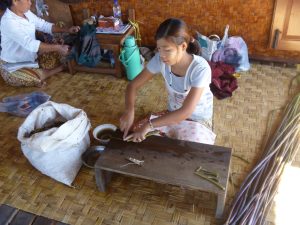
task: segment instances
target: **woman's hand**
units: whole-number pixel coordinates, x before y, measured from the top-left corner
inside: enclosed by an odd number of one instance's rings
[[[56,45],[57,51],[58,52],[62,55],[64,56],[68,55],[69,51],[69,46],[67,45]]]
[[[134,106],[137,90],[149,80],[153,77],[153,74],[151,73],[146,69],[144,69],[136,78],[127,85],[125,96],[125,100],[126,110],[123,114],[120,119],[120,130],[124,132],[123,139],[125,139],[128,134],[129,129],[132,127],[134,120]]]
[[[134,142],[140,142],[144,140],[145,140],[146,136],[147,133],[151,131],[151,130],[150,126],[148,122],[145,123],[139,128],[134,131],[135,132],[127,136],[124,140],[126,141],[128,140],[132,140]]]
[[[124,131],[123,139],[125,139],[128,133],[128,132],[132,126],[134,121],[134,110],[126,110],[123,114],[120,119],[120,129],[123,133]]]
[[[68,33],[75,33],[79,32],[80,28],[79,26],[73,26],[68,29]]]

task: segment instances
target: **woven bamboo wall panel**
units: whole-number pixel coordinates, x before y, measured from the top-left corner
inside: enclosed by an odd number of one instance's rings
[[[300,58],[300,53],[295,51],[283,51],[268,49],[269,35],[272,21],[273,9],[275,0],[204,0],[161,0],[157,1],[149,0],[119,0],[123,13],[130,7],[134,8],[136,12],[136,18],[140,25],[143,45],[155,45],[154,36],[156,30],[159,24],[167,18],[172,17],[182,18],[191,28],[194,32],[196,30],[206,35],[215,33],[222,36],[225,25],[229,23],[230,27],[230,36],[237,35],[242,36],[248,45],[250,53],[267,56],[274,56],[294,58]],[[85,2],[72,5],[74,15],[76,15],[76,19],[80,18],[80,14],[83,8],[90,8],[91,13],[95,12],[99,12],[105,15],[111,15],[113,0],[86,0]]]

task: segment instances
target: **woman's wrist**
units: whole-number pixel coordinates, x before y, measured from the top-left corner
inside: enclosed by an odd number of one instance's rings
[[[59,44],[55,44],[54,47],[55,51],[59,51],[61,46]]]
[[[57,44],[54,45],[55,52],[60,52],[61,50],[61,45]]]
[[[154,127],[151,119],[149,117],[148,123],[150,130],[154,130]]]
[[[130,113],[134,113],[134,108],[132,107],[128,107],[130,108],[126,108],[125,111],[125,112]]]
[[[148,122],[147,122],[143,124],[142,129],[143,130],[145,135],[148,135],[146,134],[152,131],[152,130]]]

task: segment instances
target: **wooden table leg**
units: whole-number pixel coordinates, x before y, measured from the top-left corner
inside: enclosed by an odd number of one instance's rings
[[[106,188],[106,180],[105,176],[104,172],[105,174],[104,170],[97,168],[96,167],[95,172],[96,183],[99,191],[104,192],[105,192]]]
[[[70,60],[66,63],[68,64],[69,73],[72,75],[74,75],[76,71],[75,71],[74,67],[75,65],[75,61],[74,60]]]
[[[116,71],[115,76],[119,78],[123,77],[122,76],[122,71],[121,69],[122,65],[119,59],[120,51],[120,47],[119,45],[115,45],[114,44],[113,49],[115,64],[115,69]]]
[[[95,173],[96,183],[99,191],[104,192],[106,191],[106,187],[107,185],[110,181],[112,176],[112,172],[103,170],[99,168],[95,168]]]
[[[215,217],[218,219],[222,219],[223,215],[224,208],[225,206],[226,194],[225,192],[221,194],[217,194],[217,206],[216,213]]]

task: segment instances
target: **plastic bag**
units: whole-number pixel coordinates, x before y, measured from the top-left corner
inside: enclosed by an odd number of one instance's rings
[[[208,37],[205,36],[197,32],[197,39],[200,45],[201,49],[201,56],[207,60],[207,61],[211,61],[212,56],[217,49],[223,46],[224,46],[225,43],[227,38],[228,38],[228,33],[229,25],[227,25],[225,29],[223,39],[222,37],[222,41],[219,36],[215,34],[211,35]]]
[[[1,103],[0,101],[0,112],[6,112],[16,116],[25,117],[35,109],[35,108],[49,100],[52,97],[45,93],[36,91],[31,93],[19,95],[8,97],[3,98]]]
[[[201,47],[201,56],[207,60],[210,61],[213,54],[217,49],[218,48],[218,44],[220,41],[220,37],[216,35],[212,35],[208,37],[205,36],[200,34],[201,33],[197,33],[197,38]]]
[[[61,104],[49,101],[38,107],[28,115],[24,122],[19,129],[18,134],[18,139],[21,143],[22,152],[34,167],[44,174],[58,181],[70,186],[75,178],[82,164],[81,159],[82,153],[89,147],[90,143],[89,130],[91,126],[90,122],[86,114],[82,109],[78,109],[66,104]],[[57,121],[61,121],[63,123],[57,126]]]
[[[242,38],[237,36],[232,36],[234,37],[229,37],[225,42],[224,46],[215,51],[212,57],[212,61],[215,62],[223,62],[234,66],[236,72],[242,71],[246,71],[250,69],[250,65],[248,55],[248,51],[247,46],[245,42]]]
[[[48,4],[47,6],[44,2],[44,0],[37,0],[34,2],[36,2],[35,6],[36,8],[37,14],[39,17],[43,17],[44,15],[48,16],[49,15],[48,10]]]

